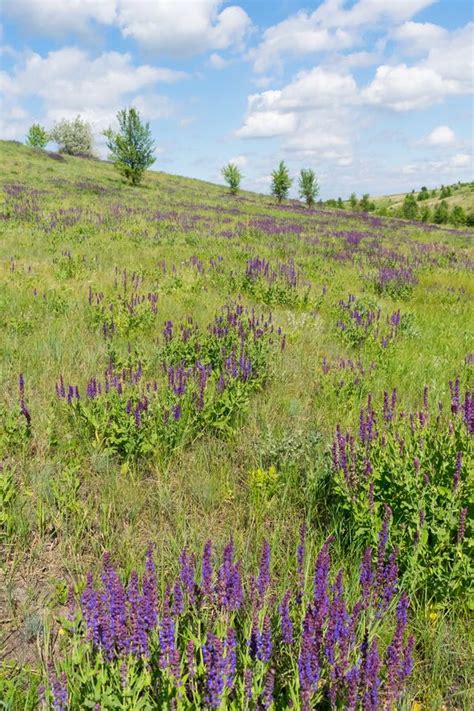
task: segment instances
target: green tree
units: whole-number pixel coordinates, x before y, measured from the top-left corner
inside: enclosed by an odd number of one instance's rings
[[[420,217],[421,221],[424,223],[429,223],[431,220],[431,212],[429,206],[425,205],[421,208]]]
[[[436,224],[444,224],[448,222],[449,214],[449,209],[448,205],[445,200],[438,203],[434,211],[433,220]]]
[[[414,194],[411,193],[406,195],[403,203],[402,212],[404,218],[412,220],[417,219],[418,215],[418,205]]]
[[[308,207],[312,207],[319,192],[319,186],[315,172],[311,169],[306,169],[302,168],[300,172],[299,181],[299,194],[300,198],[304,199]]]
[[[293,180],[290,178],[288,169],[284,161],[281,161],[277,169],[272,172],[272,179],[271,192],[273,196],[277,198],[278,203],[281,203],[283,199],[287,199]]]
[[[243,177],[241,172],[236,164],[230,162],[222,168],[221,173],[229,187],[231,194],[237,194],[240,187],[240,183]]]
[[[351,193],[349,200],[350,202],[351,209],[354,210],[357,208],[357,198],[355,192]]]
[[[110,151],[110,158],[119,172],[134,185],[140,184],[144,173],[156,160],[153,156],[154,144],[149,123],[143,124],[140,119],[139,112],[133,107],[121,110],[116,114],[119,125],[119,132],[115,132],[110,128],[103,132],[107,140],[107,146]]]
[[[29,129],[26,139],[26,144],[32,147],[42,149],[46,146],[49,140],[49,136],[46,130],[39,124],[35,123]]]
[[[337,207],[340,209],[345,209],[345,207],[344,205],[341,197],[339,197],[337,201]]]
[[[449,218],[449,222],[456,226],[462,226],[466,224],[466,215],[464,209],[459,205],[455,205],[452,209]]]
[[[368,212],[371,208],[370,198],[369,194],[364,194],[361,199],[359,203],[359,209],[364,212]]]
[[[92,129],[89,123],[85,122],[78,115],[74,120],[70,121],[65,119],[56,124],[50,134],[50,138],[58,144],[60,152],[72,155],[90,157],[94,157]]]

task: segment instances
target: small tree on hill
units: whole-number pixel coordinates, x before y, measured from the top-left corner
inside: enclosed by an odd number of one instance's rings
[[[458,226],[462,226],[466,224],[466,215],[464,210],[462,206],[457,205],[452,208],[449,220],[453,225]]]
[[[416,199],[414,195],[410,193],[406,195],[403,203],[402,212],[404,218],[413,220],[418,217],[418,204]]]
[[[237,165],[230,162],[222,168],[221,173],[229,187],[231,194],[237,194],[240,187],[240,183],[243,177]]]
[[[355,193],[351,193],[349,200],[351,209],[354,210],[357,208],[357,197]]]
[[[316,175],[312,169],[301,169],[299,179],[299,196],[304,199],[308,207],[312,207],[319,192],[319,186],[317,180]]]
[[[288,169],[283,160],[281,161],[278,168],[272,172],[272,182],[271,191],[272,195],[276,197],[279,204],[287,197],[293,181],[290,177]]]
[[[60,153],[65,153],[70,155],[90,157],[94,157],[92,128],[89,123],[85,122],[78,115],[74,120],[70,121],[65,119],[61,120],[51,131],[50,138],[58,144]]]
[[[449,208],[447,203],[443,200],[437,204],[434,211],[433,220],[436,224],[444,224],[448,222],[449,214]]]
[[[368,212],[369,211],[371,207],[369,194],[364,194],[361,199],[359,203],[359,209],[364,212]]]
[[[110,128],[103,132],[107,139],[107,146],[111,152],[110,158],[119,172],[135,186],[142,180],[144,172],[156,161],[153,155],[154,149],[154,143],[149,125],[149,123],[143,124],[140,119],[139,113],[134,107],[118,111],[117,118],[119,125],[119,133],[115,132]]]
[[[31,147],[36,148],[43,149],[47,144],[49,140],[49,136],[46,130],[39,124],[35,123],[30,128],[27,135],[26,140],[26,144]]]

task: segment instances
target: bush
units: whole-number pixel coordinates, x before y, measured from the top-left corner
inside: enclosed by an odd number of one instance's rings
[[[65,119],[61,120],[53,129],[50,135],[51,139],[58,144],[60,153],[76,156],[90,157],[94,157],[92,129],[90,124],[84,121],[78,115],[74,120],[70,121]]]
[[[111,153],[110,158],[119,172],[134,185],[140,184],[144,173],[156,160],[153,156],[154,148],[154,143],[149,125],[149,123],[142,124],[139,113],[134,107],[122,110],[117,113],[117,117],[120,132],[116,133],[110,128],[103,132],[107,139],[107,146]]]
[[[272,172],[272,181],[271,192],[277,199],[278,203],[281,203],[283,199],[287,198],[293,181],[289,176],[289,171],[283,160],[281,161],[278,168]]]
[[[231,194],[237,194],[239,189],[242,178],[243,177],[237,165],[229,163],[221,169],[221,173],[229,187]]]
[[[301,169],[299,179],[299,196],[304,199],[308,207],[312,207],[319,192],[319,187],[315,173],[312,169]]]
[[[26,144],[30,146],[30,147],[42,149],[46,146],[49,141],[49,136],[45,129],[39,124],[33,124],[30,128],[27,135],[26,140]]]
[[[470,227],[474,227],[474,212],[469,212],[466,216],[466,225]]]

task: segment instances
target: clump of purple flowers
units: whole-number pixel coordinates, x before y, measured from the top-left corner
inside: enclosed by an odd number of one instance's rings
[[[380,294],[387,294],[395,298],[406,298],[410,296],[415,285],[417,284],[418,280],[412,268],[408,266],[404,267],[393,267],[385,265],[379,268],[377,276],[375,280],[375,290]]]
[[[400,409],[397,388],[385,391],[381,405],[377,408],[370,393],[360,412],[357,432],[336,427],[331,450],[334,490],[347,515],[349,511],[360,532],[364,530],[368,541],[385,505],[392,506],[395,523],[394,536],[400,546],[400,563],[412,578],[414,585],[428,586],[431,594],[436,590],[445,599],[466,593],[470,584],[469,551],[472,529],[467,512],[474,493],[472,480],[468,474],[474,464],[471,441],[474,430],[472,390],[466,389],[462,395],[459,378],[450,382],[451,412],[443,417],[441,403],[430,405],[429,389],[425,386],[420,407],[417,411],[407,412]],[[433,550],[436,551],[437,567],[431,566]],[[407,536],[411,537],[412,545],[406,546]],[[442,586],[441,581],[447,579],[450,584]],[[460,521],[462,532],[459,536]]]
[[[134,571],[124,584],[106,553],[99,585],[90,574],[76,609],[70,612],[70,633],[90,647],[89,656],[101,655],[112,685],[114,676],[122,674],[123,664],[134,658],[141,697],[156,705],[168,705],[177,694],[183,704],[198,708],[220,708],[223,703],[245,707],[249,700],[261,708],[319,708],[319,704],[355,709],[384,709],[395,705],[403,693],[412,668],[413,638],[407,635],[409,599],[404,592],[399,599],[394,620],[392,610],[397,588],[396,552],[388,546],[391,511],[387,510],[375,552],[368,548],[361,564],[358,598],[346,593],[342,570],[332,571],[331,538],[324,543],[313,565],[310,579],[301,581],[299,572],[295,584],[280,594],[278,580],[272,571],[270,545],[264,542],[257,574],[245,577],[243,562],[236,559],[232,540],[225,546],[220,564],[214,562],[212,542],[207,542],[200,567],[186,548],[180,556],[180,569],[176,579],[158,580],[151,547],[147,550],[145,570],[141,581]],[[81,682],[81,670],[70,667],[69,690],[71,703],[87,705],[87,686]],[[56,675],[51,675],[51,691],[54,697],[68,698],[65,682],[59,688]],[[297,552],[297,570],[302,571],[305,543],[303,537]],[[378,632],[382,623],[386,630],[383,644]]]

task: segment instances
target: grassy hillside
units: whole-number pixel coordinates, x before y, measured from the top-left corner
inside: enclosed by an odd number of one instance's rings
[[[0,168],[0,632],[2,639],[0,694],[7,709],[37,709],[38,687],[46,682],[45,708],[59,708],[60,685],[67,685],[70,709],[210,708],[211,658],[231,659],[233,634],[237,635],[235,683],[228,669],[220,709],[271,708],[267,696],[273,693],[273,708],[325,708],[335,693],[341,708],[348,708],[349,683],[367,663],[367,644],[379,644],[382,671],[372,671],[382,702],[401,709],[467,709],[472,707],[469,633],[472,527],[467,510],[472,493],[474,232],[323,208],[308,210],[295,201],[278,206],[270,197],[243,192],[234,198],[221,186],[150,171],[141,187],[128,187],[108,163],[39,152],[11,142],[2,142]],[[107,643],[86,614],[93,606],[88,571],[100,586],[101,558],[108,550],[121,580],[132,580],[125,594],[106,560],[102,583],[115,600],[128,594],[123,635],[138,635],[133,569],[146,576],[145,553],[150,541],[154,546],[160,631],[150,625],[148,662],[133,647],[125,665],[116,629]],[[330,535],[331,584],[324,578],[326,547],[319,558],[316,609],[324,610],[321,575],[332,607],[320,631],[325,644],[315,651],[300,628],[311,629],[314,559]],[[215,581],[201,584],[201,550],[212,539],[218,562],[231,537],[240,566],[231,567],[229,547]],[[372,592],[362,591],[363,606],[355,613],[360,565],[367,545],[378,546],[378,566]],[[413,673],[406,678],[389,663],[392,636],[409,657],[408,634],[415,636]],[[281,604],[286,592],[296,642],[286,644],[280,626]],[[347,665],[341,643],[331,645],[332,623],[338,615],[350,641]],[[310,650],[321,676],[305,690],[302,670]],[[407,629],[394,618],[402,589],[411,597]],[[336,572],[343,569],[348,612],[342,615]],[[306,529],[306,563],[295,562],[301,527]],[[171,625],[175,657],[164,656],[165,623]],[[395,591],[392,543],[399,549],[400,583]],[[369,672],[356,683],[360,707],[368,683]],[[391,521],[386,554],[377,534]],[[261,553],[265,540],[272,546],[269,573]],[[196,556],[196,585],[188,581],[191,555]],[[221,602],[232,581],[236,602]],[[269,654],[261,650],[271,631],[273,641]],[[244,603],[234,587],[243,578]],[[244,689],[251,674],[252,698]],[[261,567],[256,584],[248,577]]]

